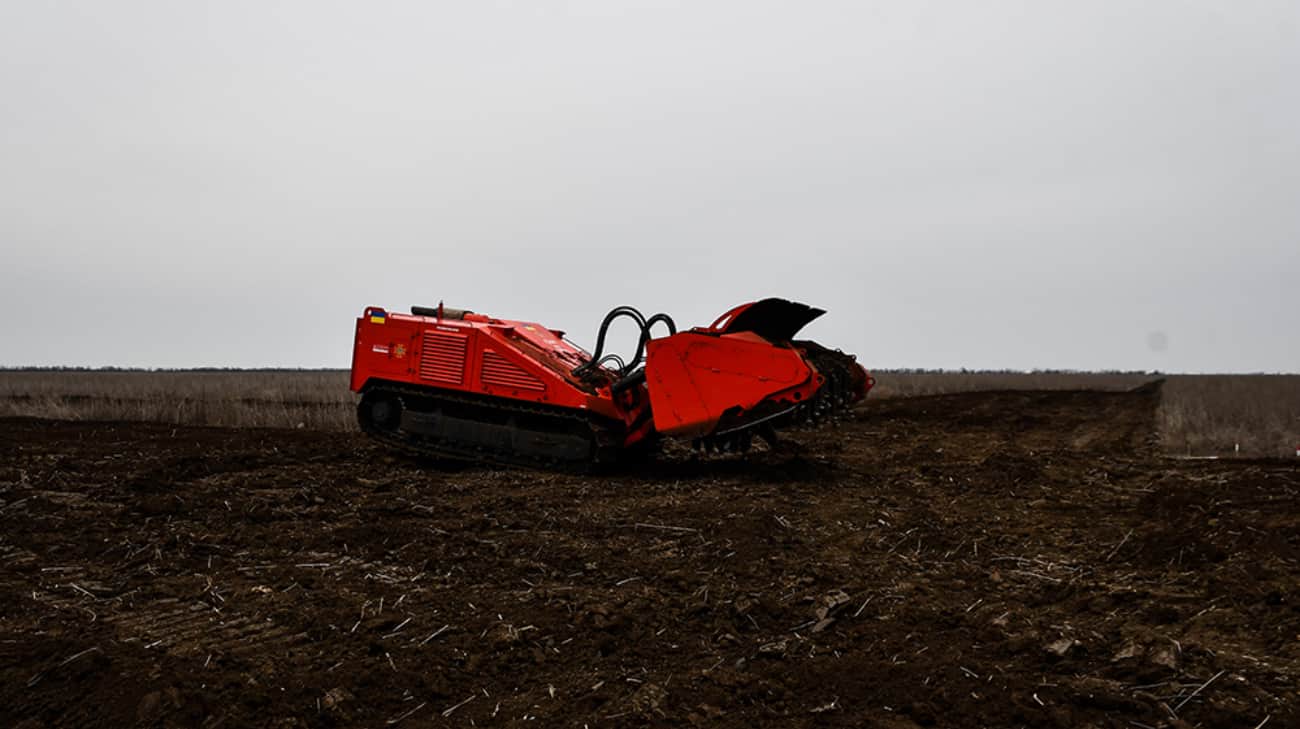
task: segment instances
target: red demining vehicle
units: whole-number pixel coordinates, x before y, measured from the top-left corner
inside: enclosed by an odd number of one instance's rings
[[[362,395],[358,408],[359,423],[367,434],[404,450],[428,456],[578,471],[651,452],[663,437],[687,438],[697,447],[715,451],[744,451],[756,435],[772,445],[776,428],[815,421],[862,400],[875,382],[854,357],[793,336],[825,311],[790,301],[771,298],[734,307],[707,327],[678,332],[672,318],[662,313],[647,318],[631,307],[617,307],[603,319],[592,355],[564,339],[564,333],[536,323],[504,320],[459,309],[414,307],[409,315],[369,306],[357,321],[350,388]],[[607,331],[618,318],[632,319],[640,329],[638,347],[629,361],[604,351]],[[656,324],[667,334],[654,338]]]

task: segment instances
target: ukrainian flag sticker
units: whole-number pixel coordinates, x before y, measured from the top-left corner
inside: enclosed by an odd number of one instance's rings
[[[373,324],[385,324],[386,320],[386,314],[382,311],[373,311],[370,316],[370,322]]]

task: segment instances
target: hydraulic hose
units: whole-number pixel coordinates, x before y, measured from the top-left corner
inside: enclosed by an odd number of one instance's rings
[[[582,376],[599,364],[603,357],[606,337],[609,327],[617,318],[625,316],[632,318],[637,322],[643,332],[647,323],[643,315],[633,307],[627,306],[620,306],[612,310],[605,316],[599,329],[596,347],[591,359],[586,363],[572,370],[572,374],[576,376]]]
[[[644,368],[630,374],[619,380],[611,386],[611,393],[617,395],[628,389],[645,382],[646,378],[646,373]]]
[[[625,389],[644,379],[643,371],[640,380],[635,380],[635,375],[630,375],[643,361],[646,344],[651,338],[653,325],[661,323],[665,325],[670,335],[676,333],[676,325],[672,318],[664,313],[655,314],[647,320],[637,309],[629,306],[620,306],[610,311],[603,320],[599,329],[595,350],[590,360],[571,371],[574,376],[585,377],[590,371],[599,366],[604,366],[608,360],[617,364],[616,371],[622,379],[618,382]],[[607,334],[612,322],[621,317],[628,317],[637,322],[639,329],[638,344],[633,358],[626,363],[615,354],[605,355],[604,351]]]
[[[620,373],[625,377],[642,362],[646,344],[651,339],[651,329],[656,323],[663,322],[666,326],[670,335],[676,334],[677,330],[673,319],[665,313],[658,313],[651,317],[643,326],[634,357]]]

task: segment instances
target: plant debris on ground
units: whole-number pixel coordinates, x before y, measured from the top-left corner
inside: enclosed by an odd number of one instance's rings
[[[1283,460],[1183,461],[1162,457],[1153,441],[1158,385],[1133,392],[991,392],[870,402],[833,428],[792,434],[788,448],[737,458],[696,460],[684,454],[622,472],[587,477],[421,463],[390,454],[354,433],[0,419],[0,725],[14,727],[233,726],[534,726],[1195,727],[1300,727],[1300,466]]]

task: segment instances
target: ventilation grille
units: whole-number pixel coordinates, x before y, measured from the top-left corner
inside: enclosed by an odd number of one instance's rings
[[[493,351],[485,350],[483,356],[481,375],[481,379],[484,384],[508,387],[516,389],[541,391],[545,389],[544,383],[536,377],[519,366]]]
[[[419,369],[419,374],[422,379],[457,384],[463,383],[467,344],[466,335],[433,331],[426,331],[423,335],[423,341]]]

